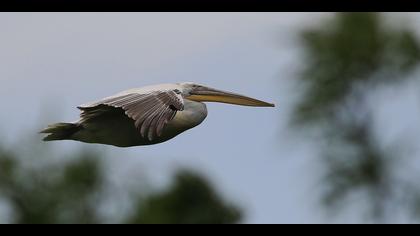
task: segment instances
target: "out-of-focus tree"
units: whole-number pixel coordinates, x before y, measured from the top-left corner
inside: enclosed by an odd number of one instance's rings
[[[105,176],[106,172],[102,165],[101,156],[93,152],[82,152],[74,155],[73,161],[67,162],[45,161],[52,158],[42,158],[33,153],[25,154],[29,156],[23,157],[16,153],[6,151],[0,148],[0,198],[12,210],[7,223],[51,224],[58,223],[81,223],[85,224],[96,223],[237,223],[240,219],[240,214],[237,208],[226,205],[214,191],[212,187],[203,177],[186,170],[180,170],[172,185],[163,192],[146,192],[141,189],[143,185],[139,185],[137,189],[126,190],[132,194],[129,198],[132,206],[138,206],[133,213],[129,208],[119,216],[117,222],[110,222],[104,218],[100,211],[102,199],[108,194],[118,190],[108,191],[112,186]],[[45,164],[33,166],[21,162],[36,162],[40,160]],[[0,213],[5,208],[0,206]]]
[[[374,129],[375,118],[373,110],[367,101],[370,91],[379,85],[392,86],[403,81],[420,65],[420,46],[414,33],[407,29],[396,29],[384,24],[381,14],[374,13],[338,13],[333,18],[319,26],[304,31],[301,35],[304,56],[303,69],[299,78],[304,86],[305,91],[295,110],[292,125],[303,132],[317,130],[322,150],[322,164],[325,170],[323,202],[331,210],[341,210],[348,206],[352,206],[348,200],[355,195],[367,196],[370,216],[374,220],[385,220],[392,211],[392,205],[398,204],[409,212],[419,201],[419,194],[416,186],[397,177],[394,170],[395,164],[401,160],[396,147],[384,147],[380,144]],[[402,200],[401,195],[413,196],[410,201]]]
[[[99,223],[100,220],[95,209],[95,194],[99,192],[102,185],[102,178],[98,162],[92,158],[100,158],[94,154],[84,153],[75,155],[77,161],[61,167],[53,165],[47,165],[40,169],[24,168],[16,154],[4,151],[0,151],[0,194],[9,204],[13,212],[13,223],[27,223],[31,224],[44,223]],[[35,161],[35,157],[31,159],[25,159]]]
[[[159,194],[155,194],[140,204],[136,216],[135,214],[129,222],[148,223],[164,223],[187,224],[204,224],[209,223],[226,224],[237,223],[241,218],[241,214],[236,207],[230,205],[226,205],[215,193],[207,181],[195,173],[188,171],[182,171],[177,174],[173,185],[167,190]]]

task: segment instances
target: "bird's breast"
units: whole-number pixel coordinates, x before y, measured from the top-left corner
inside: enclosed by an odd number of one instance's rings
[[[202,123],[207,116],[207,109],[204,103],[192,101],[185,99],[184,104],[184,110],[178,111],[173,119],[167,125],[167,129],[179,132],[182,132],[192,128]]]

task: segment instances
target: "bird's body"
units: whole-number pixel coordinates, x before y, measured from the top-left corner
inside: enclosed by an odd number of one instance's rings
[[[122,147],[138,146],[154,144],[163,142],[175,137],[179,134],[200,124],[207,117],[207,109],[205,104],[203,103],[186,100],[184,111],[177,112],[174,118],[163,128],[162,135],[152,140],[142,136],[135,127],[133,120],[126,116],[122,110],[116,110],[100,117],[100,119],[95,119],[83,123],[84,128],[72,135],[71,139],[89,143],[96,143],[107,144]]]
[[[148,145],[164,142],[202,123],[207,116],[207,107],[202,101],[216,101],[249,106],[274,106],[274,105],[240,95],[217,90],[191,83],[179,83],[177,84],[163,84],[128,90],[95,102],[85,104],[78,107],[82,112],[80,120],[73,123],[60,123],[51,125],[41,132],[49,134],[44,140],[48,141],[57,140],[72,140],[90,143],[106,144],[121,147],[126,147]]]

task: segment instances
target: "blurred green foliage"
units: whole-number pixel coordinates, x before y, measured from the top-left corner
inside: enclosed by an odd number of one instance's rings
[[[71,223],[89,224],[94,223],[108,223],[100,213],[100,204],[103,197],[113,191],[102,191],[106,188],[112,187],[106,179],[101,156],[93,152],[85,152],[73,154],[74,158],[72,162],[47,162],[37,167],[31,167],[22,162],[36,162],[44,158],[29,155],[23,158],[19,154],[0,149],[0,199],[4,200],[12,211],[6,223],[52,224]],[[212,187],[204,178],[193,172],[186,170],[180,170],[171,186],[161,192],[144,193],[143,189],[129,190],[132,194],[132,205],[136,208],[134,212],[128,210],[119,217],[119,221],[110,223],[238,223],[241,219],[241,214],[238,208],[226,205],[214,191]],[[0,207],[0,211],[5,210]]]
[[[305,60],[303,74],[300,78],[305,82],[308,87],[305,97],[299,105],[295,116],[300,122],[316,121],[323,118],[333,112],[335,107],[341,105],[350,93],[355,83],[360,82],[366,82],[372,80],[375,75],[381,73],[377,82],[396,82],[405,78],[405,74],[410,72],[418,65],[420,58],[420,47],[414,33],[406,29],[396,30],[386,28],[382,23],[380,15],[376,13],[340,13],[320,28],[307,30],[302,33],[302,42],[305,52]]]
[[[9,201],[16,217],[15,223],[95,223],[99,220],[95,212],[95,203],[93,198],[95,194],[101,186],[101,178],[97,163],[93,161],[92,157],[88,154],[82,154],[80,161],[68,165],[63,168],[57,168],[53,166],[47,166],[41,170],[33,170],[21,167],[14,154],[5,154],[1,151],[0,156],[0,194]]]
[[[140,205],[136,215],[129,222],[149,223],[162,222],[182,224],[198,224],[215,223],[222,224],[238,222],[241,218],[241,214],[236,207],[226,205],[215,193],[207,181],[195,173],[188,171],[181,171],[176,175],[174,184],[167,190],[159,194],[154,195],[146,200]]]
[[[337,13],[333,18],[314,28],[305,30],[301,35],[304,56],[303,69],[299,79],[305,88],[305,92],[297,106],[292,120],[295,128],[305,131],[312,127],[319,131],[322,136],[317,136],[322,148],[322,162],[325,170],[323,202],[328,209],[339,211],[349,205],[347,201],[352,195],[362,192],[367,200],[370,219],[381,220],[386,218],[393,203],[404,202],[396,208],[406,207],[408,213],[419,202],[420,196],[418,190],[394,175],[395,164],[402,160],[393,146],[385,148],[380,146],[373,129],[375,121],[373,111],[366,103],[366,96],[376,85],[386,85],[391,86],[402,81],[420,65],[420,44],[414,33],[407,29],[402,28],[396,29],[385,24],[382,15],[377,13]],[[409,202],[400,200],[401,195],[415,196]]]

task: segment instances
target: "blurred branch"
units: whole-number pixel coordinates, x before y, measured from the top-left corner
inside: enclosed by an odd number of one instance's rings
[[[365,104],[369,88],[378,84],[389,84],[401,82],[420,65],[420,45],[414,34],[408,29],[397,30],[385,27],[382,23],[381,15],[374,13],[338,13],[335,17],[319,28],[311,29],[302,32],[302,44],[304,49],[306,62],[300,81],[305,84],[306,90],[294,113],[293,121],[294,127],[299,128],[308,125],[314,127],[321,127],[326,145],[322,145],[323,153],[322,159],[326,170],[324,182],[327,186],[323,199],[324,205],[331,209],[342,210],[346,200],[352,194],[363,191],[367,194],[372,218],[378,220],[385,218],[390,204],[394,204],[399,196],[395,194],[396,185],[404,186],[408,184],[398,179],[394,174],[394,165],[397,161],[401,161],[397,153],[382,149],[373,133],[374,117],[371,108]],[[416,205],[420,196],[418,191],[408,188],[403,188],[413,196],[409,209]],[[363,91],[356,91],[356,87],[364,87]]]

